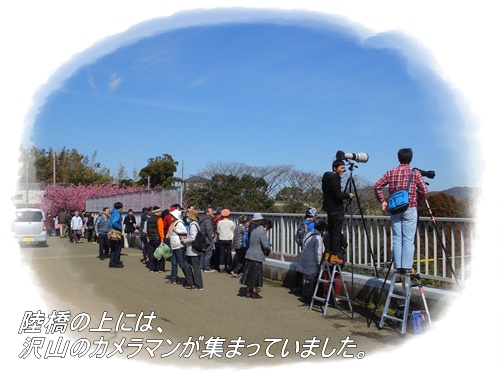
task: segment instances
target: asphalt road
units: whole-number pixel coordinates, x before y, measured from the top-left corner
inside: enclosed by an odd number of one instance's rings
[[[135,248],[122,249],[122,260],[125,266],[121,269],[108,268],[108,262],[97,259],[98,245],[91,243],[72,244],[66,239],[49,237],[48,247],[25,247],[21,249],[27,257],[50,308],[56,311],[71,311],[71,317],[84,312],[92,317],[89,327],[98,327],[104,313],[113,320],[104,322],[103,327],[112,328],[110,332],[67,332],[68,337],[73,341],[82,337],[96,339],[101,337],[112,342],[142,340],[143,348],[129,360],[144,361],[154,364],[200,365],[207,367],[251,365],[273,365],[309,361],[350,361],[354,364],[363,360],[356,357],[370,358],[382,351],[389,351],[412,339],[412,334],[400,335],[399,327],[388,325],[379,331],[374,321],[368,328],[367,321],[371,316],[371,310],[354,305],[354,312],[330,306],[325,317],[318,306],[312,310],[300,298],[278,283],[267,281],[260,292],[264,299],[256,300],[245,298],[244,289],[239,280],[227,274],[203,273],[204,291],[185,290],[182,286],[164,284],[172,265],[167,261],[167,273],[150,273],[140,261],[141,251]],[[151,321],[152,330],[144,332],[133,332],[138,314],[157,316]],[[228,359],[231,344],[239,340],[241,344],[240,354]],[[313,339],[317,340],[316,355],[305,355],[306,347]],[[115,355],[125,359],[137,351],[138,345],[124,348],[124,353]],[[154,347],[159,339],[162,343],[152,358],[145,346]],[[355,357],[346,359],[336,353],[341,351]],[[116,323],[121,313],[125,314],[117,331]],[[342,351],[342,340],[352,340]],[[212,359],[208,360],[208,348],[212,349]],[[161,359],[161,355],[171,351],[171,355]],[[186,358],[191,347],[194,351]],[[176,344],[180,344],[178,349],[174,351]],[[184,348],[184,355],[179,358]]]

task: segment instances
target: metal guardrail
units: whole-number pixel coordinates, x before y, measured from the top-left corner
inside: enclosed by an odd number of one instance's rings
[[[422,279],[442,281],[454,283],[455,279],[453,275],[452,268],[458,280],[466,280],[470,274],[470,263],[471,253],[474,243],[474,236],[475,220],[470,218],[435,218],[437,231],[430,217],[420,217],[415,241],[416,249],[414,260],[414,268],[420,275]],[[360,215],[346,215],[344,233],[349,244],[347,252],[346,266],[353,266],[358,269],[364,269],[368,272],[376,268],[380,270],[386,268],[391,263],[392,234],[390,216],[363,216],[364,221]],[[274,257],[282,261],[294,261],[299,253],[299,248],[293,239],[298,225],[305,216],[298,214],[262,213],[263,216],[272,220],[274,227],[269,233]],[[231,219],[236,221],[238,216],[242,213],[252,218],[253,213],[245,212],[232,212]],[[321,219],[326,220],[326,215],[317,215]],[[446,249],[446,255],[443,251],[441,239]]]

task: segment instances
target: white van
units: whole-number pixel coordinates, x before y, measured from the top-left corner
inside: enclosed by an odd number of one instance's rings
[[[44,211],[40,209],[28,208],[18,209],[15,212],[15,218],[12,224],[12,230],[16,239],[19,243],[32,244],[39,244],[43,246],[47,246],[47,230],[46,215]]]

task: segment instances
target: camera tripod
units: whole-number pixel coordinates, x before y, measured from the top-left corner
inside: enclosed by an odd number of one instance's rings
[[[349,175],[344,191],[350,193],[354,193],[360,214],[366,236],[366,241],[367,241],[369,250],[373,261],[375,274],[376,277],[379,278],[378,270],[377,270],[375,257],[373,252],[369,238],[369,234],[364,217],[354,178],[353,177],[353,171],[355,167],[354,163],[349,161]],[[353,199],[349,199],[346,205],[346,209],[349,205],[349,236],[351,242],[354,237],[354,208],[352,203]],[[351,295],[354,296],[354,250],[352,245],[351,248]]]
[[[375,276],[379,278],[378,271],[376,265],[376,261],[369,238],[369,234],[364,217],[354,178],[353,177],[353,169],[358,166],[355,166],[353,162],[349,162],[349,175],[348,180],[345,187],[344,192],[353,193],[355,194],[355,197],[363,225],[364,230],[366,235],[366,239],[371,257],[374,265]],[[349,199],[345,207],[349,206],[350,225],[349,226],[350,239],[354,238],[354,228],[353,224],[354,208],[352,204],[353,199]],[[351,247],[351,251],[352,257],[351,263],[353,263],[354,259],[353,247]]]
[[[434,230],[436,231],[437,235],[437,237],[439,240],[443,250],[443,252],[445,255],[446,261],[454,277],[456,283],[460,291],[460,286],[453,267],[451,263],[451,261],[446,249],[442,236],[440,235],[436,220],[435,219],[430,206],[427,199],[426,198],[425,203],[431,218],[431,220],[433,223]]]

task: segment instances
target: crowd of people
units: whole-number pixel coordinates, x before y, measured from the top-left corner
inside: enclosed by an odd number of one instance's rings
[[[231,213],[229,209],[207,207],[201,216],[193,205],[184,210],[179,204],[175,204],[164,210],[157,206],[143,208],[138,221],[135,216],[133,210],[129,209],[126,215],[122,216],[123,206],[122,202],[116,202],[112,208],[104,207],[98,214],[62,209],[56,217],[49,213],[49,219],[54,225],[49,230],[50,235],[58,235],[62,238],[69,238],[70,243],[82,243],[82,237],[98,245],[98,259],[103,260],[109,259],[109,268],[123,268],[124,264],[121,258],[122,247],[138,247],[141,251],[141,261],[149,272],[166,273],[166,261],[170,262],[170,274],[166,278],[166,284],[180,285],[186,289],[199,292],[204,289],[203,274],[213,272],[224,273],[239,279],[241,283],[247,287],[246,297],[260,299],[259,289],[263,284],[263,262],[271,250],[271,243],[267,233],[273,226],[271,221],[257,212],[250,219],[245,215],[240,215],[236,223],[230,219]],[[155,250],[164,243],[171,250],[168,258],[155,256]],[[193,244],[199,231],[203,235],[205,245],[202,251],[194,249]]]
[[[203,274],[213,272],[226,273],[239,279],[241,284],[246,286],[246,298],[261,299],[259,291],[263,284],[263,263],[271,251],[271,243],[268,233],[273,227],[272,221],[263,217],[261,213],[255,213],[252,218],[240,214],[236,223],[230,218],[231,213],[228,208],[206,208],[202,218],[192,205],[185,210],[177,203],[164,210],[157,206],[143,207],[138,224],[133,211],[129,209],[126,215],[122,216],[123,204],[117,201],[112,208],[105,207],[97,214],[75,210],[67,212],[63,209],[56,215],[48,214],[48,229],[50,236],[59,233],[61,238],[69,238],[70,243],[82,243],[82,238],[98,244],[98,257],[102,260],[109,259],[109,268],[124,268],[121,258],[122,247],[140,247],[142,254],[141,261],[150,272],[166,273],[165,265],[167,260],[171,263],[170,275],[166,279],[166,284],[179,285],[189,290],[200,291],[204,289]],[[304,286],[315,281],[322,261],[343,266],[347,245],[343,232],[345,212],[344,202],[355,198],[355,193],[342,191],[341,178],[345,170],[345,161],[336,159],[332,165],[332,171],[326,171],[322,178],[323,208],[327,215],[327,222],[317,219],[317,211],[313,206],[306,209],[304,221],[305,236],[300,239],[301,252],[297,264],[297,277],[293,292],[303,292]],[[387,172],[374,186],[375,195],[382,205],[382,210],[387,211],[387,203],[383,195],[383,187],[389,185],[389,194],[407,188],[409,195],[409,207],[403,212],[391,213],[392,229],[394,239],[393,258],[397,272],[411,274],[414,248],[413,240],[417,219],[416,206],[426,197],[427,189],[419,171],[409,167],[413,154],[411,149],[401,149],[398,153],[399,166]],[[156,256],[157,249],[168,246],[169,256]],[[204,240],[204,247],[194,246],[199,232]],[[337,282],[334,287],[341,288]]]

